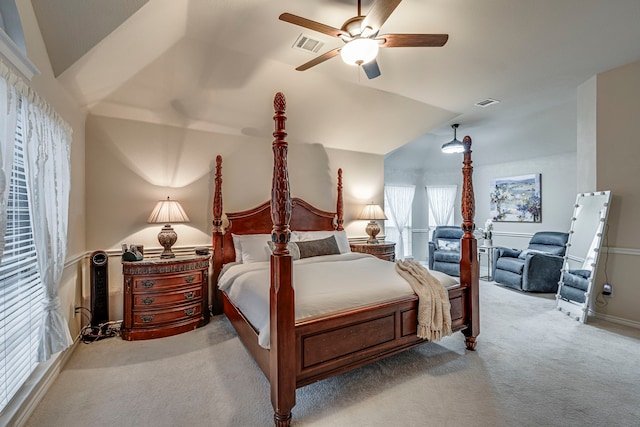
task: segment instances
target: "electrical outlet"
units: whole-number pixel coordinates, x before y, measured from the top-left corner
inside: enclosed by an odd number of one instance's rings
[[[602,294],[606,296],[612,296],[613,288],[612,290],[612,285],[608,283],[604,283],[603,286]]]

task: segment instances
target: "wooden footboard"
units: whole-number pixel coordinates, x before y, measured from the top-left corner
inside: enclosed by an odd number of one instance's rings
[[[428,341],[416,337],[417,322],[418,298],[414,295],[406,298],[325,315],[310,317],[297,322],[295,328],[296,378],[296,388],[333,376],[382,359],[427,342]],[[269,378],[269,351],[258,344],[258,333],[223,292],[224,311],[244,345],[251,354],[267,378]],[[466,290],[457,285],[448,289],[449,298],[451,306],[452,331],[461,331],[469,326],[464,322]]]
[[[300,387],[382,359],[426,342],[416,336],[417,322],[418,298],[413,296],[377,305],[315,318],[306,319],[296,323],[296,386]],[[455,332],[464,329],[463,316],[464,289],[457,287],[448,291],[451,304],[452,328]]]

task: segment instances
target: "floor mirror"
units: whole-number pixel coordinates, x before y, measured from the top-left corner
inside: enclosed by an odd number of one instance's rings
[[[595,289],[594,284],[603,238],[605,231],[611,195],[610,190],[591,193],[582,193],[577,196],[570,228],[568,241],[558,291],[556,296],[558,309],[576,320],[585,323],[591,305],[593,301]]]

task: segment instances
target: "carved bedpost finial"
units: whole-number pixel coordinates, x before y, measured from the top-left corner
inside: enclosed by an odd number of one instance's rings
[[[340,167],[338,170],[337,194],[337,210],[336,208],[337,216],[336,223],[338,231],[344,231],[343,224],[344,220],[343,215],[343,189],[342,174],[342,170]]]
[[[473,170],[471,158],[471,149],[472,141],[469,136],[465,136],[463,140],[464,152],[463,168],[462,169],[463,173],[462,210],[463,223],[462,228],[464,232],[464,237],[469,238],[473,238],[473,232],[475,228],[474,219],[475,203],[475,199],[472,180],[472,176]]]
[[[278,91],[274,97],[274,110],[277,114],[278,112],[283,113],[285,112],[286,108],[286,99],[283,93]]]
[[[285,130],[286,114],[285,116],[286,104],[286,100],[283,93],[279,92],[274,96],[274,121],[275,129],[273,133],[274,139],[272,145],[274,156],[274,165],[272,187],[271,210],[271,215],[273,223],[272,236],[272,240],[275,244],[274,255],[286,255],[289,253],[287,247],[290,237],[289,222],[290,224],[292,206],[291,203],[287,164],[288,145],[285,139],[287,134]]]
[[[221,188],[222,184],[222,177],[221,168],[222,158],[219,154],[216,158],[216,165],[215,180],[214,178],[215,185],[213,207],[213,233],[222,233],[222,214],[223,210],[222,199],[222,192]]]

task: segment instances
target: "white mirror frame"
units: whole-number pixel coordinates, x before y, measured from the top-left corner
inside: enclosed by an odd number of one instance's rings
[[[558,289],[556,296],[558,309],[581,323],[586,323],[589,310],[593,303],[594,295],[594,289],[593,282],[596,277],[599,258],[606,226],[611,196],[610,190],[588,193],[582,193],[577,196],[570,228],[566,251]],[[569,270],[590,269],[591,273],[587,280],[588,284],[584,302],[573,301],[561,296],[561,291],[564,284],[564,276]],[[576,256],[572,250],[572,244],[578,239],[576,231],[581,229],[585,226],[595,231],[589,248],[584,256]],[[598,212],[588,212],[590,216],[585,217],[585,212],[581,212],[585,205],[593,205],[592,208],[597,208]],[[602,204],[585,203],[586,198],[597,196],[602,199]],[[575,268],[578,263],[582,264],[582,268]],[[581,223],[581,219],[590,223],[588,224]],[[583,242],[586,236],[580,236]]]

